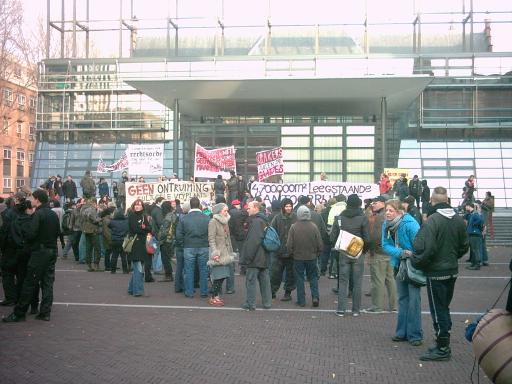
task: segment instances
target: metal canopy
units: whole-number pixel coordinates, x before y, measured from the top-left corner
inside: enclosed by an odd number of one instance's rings
[[[243,79],[190,79],[186,78],[174,79],[126,79],[127,83],[157,101],[174,110],[175,100],[179,100],[181,114],[193,117],[208,116],[319,116],[352,115],[380,115],[382,97],[387,97],[388,113],[403,111],[410,105],[434,78],[422,75],[405,77],[325,78],[305,79],[285,78]]]

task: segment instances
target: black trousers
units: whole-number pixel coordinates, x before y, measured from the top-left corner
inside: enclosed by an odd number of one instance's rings
[[[450,337],[450,331],[452,327],[452,323],[449,308],[451,302],[453,297],[454,289],[456,278],[454,277],[443,280],[434,280],[429,277],[427,279],[427,292],[430,310],[437,339]]]
[[[23,286],[23,282],[25,281],[27,274],[28,263],[30,259],[31,253],[29,249],[18,249],[16,253],[17,266],[16,277],[17,299],[21,296]],[[39,303],[39,290],[40,288],[39,283],[36,283],[31,304],[32,308],[37,308]]]
[[[16,302],[18,297],[18,292],[16,284],[17,265],[16,256],[16,249],[8,247],[3,250],[1,256],[0,264],[0,268],[2,273],[2,284],[4,292],[5,297],[5,301],[12,302]]]
[[[272,265],[271,276],[271,290],[274,295],[279,289],[281,285],[283,278],[283,272],[286,271],[285,278],[285,282],[284,286],[285,292],[291,292],[296,288],[295,277],[293,258],[282,258],[276,257]]]
[[[122,248],[122,242],[114,242],[113,240],[112,245],[112,254],[110,262],[110,269],[112,273],[115,273],[117,269],[117,260],[120,255],[121,259],[123,273],[127,273],[128,271],[127,255],[126,254]]]
[[[174,251],[174,247],[173,243],[172,243],[165,242],[160,245],[162,263],[164,268],[165,276],[171,276],[173,271],[172,269],[171,260]]]
[[[152,265],[152,261],[153,255],[151,254],[145,253],[143,262],[145,271],[145,282],[149,282],[153,281],[153,278],[151,272]]]
[[[100,249],[100,245],[99,241],[98,234],[94,233],[85,233],[86,247],[86,262],[88,265],[94,262],[94,264],[99,264],[101,256]],[[94,261],[93,258],[93,252],[94,254]]]
[[[57,255],[57,249],[46,248],[42,248],[31,252],[27,267],[27,272],[19,299],[14,309],[14,313],[18,316],[24,316],[33,300],[34,293],[37,289],[38,282],[41,288],[42,294],[41,302],[39,310],[41,314],[50,314],[53,301],[53,285],[55,278],[55,266]]]

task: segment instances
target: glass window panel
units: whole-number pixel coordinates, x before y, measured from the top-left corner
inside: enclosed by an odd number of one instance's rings
[[[423,172],[423,177],[440,176],[447,176],[447,174],[446,170],[437,170],[425,169]]]
[[[475,158],[501,158],[501,150],[492,148],[489,149],[475,149]]]
[[[512,148],[508,149],[510,148],[502,148],[501,153],[502,151],[502,157],[512,157]]]
[[[350,160],[373,160],[374,158],[374,150],[372,149],[348,149],[347,152],[347,159]]]
[[[499,142],[474,142],[474,147],[477,148],[499,148],[501,147],[501,143]]]
[[[422,142],[421,144],[421,148],[423,149],[442,148],[446,148],[446,143],[442,142]]]
[[[401,143],[400,148],[420,148],[420,143],[419,143],[415,140],[401,140]]]
[[[448,152],[448,157],[453,158],[474,158],[474,152],[473,148],[459,149],[450,149],[449,147]]]
[[[309,172],[310,168],[310,166],[309,162],[286,162],[284,163],[285,173],[292,172],[290,173],[305,172]]]
[[[503,165],[503,167],[512,168],[512,159],[508,158],[504,158],[502,159]]]
[[[472,160],[449,160],[449,163],[451,167],[474,167],[474,161]]]
[[[484,189],[487,190],[494,188],[503,188],[504,186],[504,182],[503,178],[492,178],[494,179],[488,178],[477,178],[477,187],[482,185]]]
[[[417,158],[413,159],[399,159],[398,164],[398,168],[420,168],[421,166],[421,159]]]
[[[446,158],[446,149],[438,148],[440,149],[423,149],[422,147],[421,152],[421,157],[424,158],[431,158],[435,159],[440,158]],[[416,156],[420,156],[418,152],[416,152]]]
[[[348,136],[347,139],[347,147],[374,147],[374,137],[372,136]]]
[[[314,134],[317,135],[331,135],[335,134],[337,135],[341,135],[343,131],[343,127],[341,126],[315,126],[314,129]]]
[[[89,165],[89,161],[85,160],[68,160],[67,165],[69,167],[75,168],[80,167],[88,167]]]
[[[353,161],[351,162],[347,162],[347,172],[373,172],[374,168],[374,163],[372,162],[357,162]]]
[[[336,181],[341,182],[342,180],[342,173],[327,173],[328,181]],[[320,173],[315,173],[314,176],[314,180],[320,180]]]
[[[309,152],[311,152],[307,149],[286,149],[284,150],[283,151],[283,158],[285,161],[290,160],[309,160]]]
[[[346,182],[351,182],[370,183],[374,183],[374,175],[372,174],[347,174]]]
[[[369,134],[373,135],[375,132],[375,127],[373,126],[347,126],[346,130],[347,134]]]
[[[512,148],[512,142],[502,142],[501,144],[502,148]]]
[[[315,149],[313,157],[314,156],[314,161],[323,160],[340,160],[341,162],[343,152],[342,149]]]
[[[332,172],[337,173],[341,173],[342,171],[342,164],[341,160],[336,162],[316,162],[314,163],[314,167],[315,171],[320,172],[325,172],[330,173]]]
[[[447,145],[449,149],[452,148],[473,148],[473,143],[471,142],[447,142]]]
[[[69,154],[68,159],[87,159],[91,158],[90,151],[70,151]]]
[[[450,175],[453,177],[457,177],[466,176],[466,177],[473,173],[473,170],[462,169],[451,169],[450,171]]]
[[[315,136],[313,139],[314,146],[317,147],[342,147],[343,145],[343,138],[340,136]]]
[[[445,167],[446,165],[446,161],[444,160],[424,160],[423,162],[423,166],[426,167]]]
[[[282,126],[281,129],[281,134],[284,135],[309,135],[310,131],[310,127],[308,126]]]
[[[404,159],[409,158],[416,159],[419,157],[419,153],[417,149],[405,149],[401,148],[400,150],[400,154],[399,155],[400,159]]]
[[[502,188],[493,188],[491,192],[495,198],[505,198],[506,196],[506,190]],[[487,190],[487,189],[484,191],[482,191],[482,195],[484,195]]]
[[[507,179],[506,184],[507,187],[512,188],[512,182],[509,180],[512,179],[512,169],[510,168],[504,168],[503,170],[504,178]],[[512,192],[511,193],[512,195]]]
[[[502,168],[502,163],[501,159],[483,159],[479,158],[475,159],[476,168]]]
[[[309,182],[310,180],[309,174],[303,174],[285,173],[287,174],[283,175],[283,181],[288,183],[297,182]]]
[[[310,144],[310,140],[309,136],[303,137],[291,137],[283,136],[281,139],[281,146],[284,147],[308,147],[309,149]]]

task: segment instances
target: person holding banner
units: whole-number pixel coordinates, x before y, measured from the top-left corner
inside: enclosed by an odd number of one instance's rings
[[[233,200],[234,200],[238,199],[238,180],[236,176],[235,171],[231,170],[230,173],[231,177],[230,178],[227,182],[226,184],[228,189],[228,197],[227,201],[230,205]]]

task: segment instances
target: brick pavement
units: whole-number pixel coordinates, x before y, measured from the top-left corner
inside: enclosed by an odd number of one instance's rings
[[[336,297],[329,290],[336,282],[324,278],[320,280],[320,306],[317,311],[308,306],[301,311],[292,303],[275,302],[272,310],[258,309],[255,313],[238,310],[244,296],[243,277],[237,276],[235,295],[225,295],[227,307],[221,309],[208,307],[206,301],[200,298],[188,299],[174,292],[169,283],[146,284],[146,297],[134,298],[125,294],[129,275],[102,273],[86,273],[84,267],[69,260],[58,260],[55,288],[55,302],[50,323],[37,321],[29,315],[26,322],[15,324],[0,324],[0,383],[305,383],[469,383],[473,360],[471,346],[463,338],[464,322],[490,307],[510,276],[508,268],[512,248],[492,248],[491,253],[491,266],[480,271],[468,271],[461,268],[451,311],[461,313],[453,316],[452,348],[453,356],[451,362],[423,363],[417,359],[432,340],[431,319],[427,312],[422,317],[426,346],[416,347],[391,341],[397,315],[391,314],[339,318],[333,315]],[[429,311],[425,294],[422,299],[423,311]],[[0,308],[0,315],[8,314],[11,308]],[[368,291],[369,277],[364,278],[364,291]],[[369,297],[363,297],[363,307],[369,306]],[[481,371],[481,383],[489,383]]]

